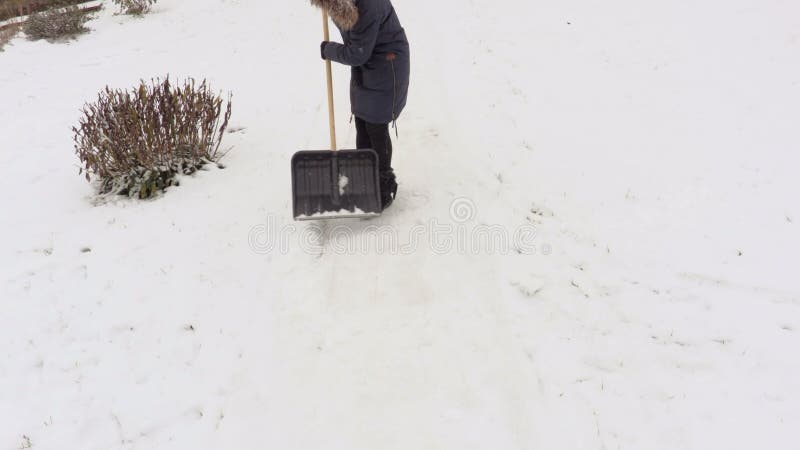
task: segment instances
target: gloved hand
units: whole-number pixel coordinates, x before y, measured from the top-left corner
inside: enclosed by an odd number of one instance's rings
[[[327,59],[325,56],[325,50],[326,46],[331,42],[328,41],[323,41],[320,46],[320,50],[321,56],[323,60]]]

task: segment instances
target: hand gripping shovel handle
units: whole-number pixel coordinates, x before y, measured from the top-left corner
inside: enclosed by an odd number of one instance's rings
[[[326,59],[325,62],[326,66],[327,88],[328,101],[329,119],[330,138],[332,151],[337,151],[335,123],[334,105],[331,61]],[[330,41],[329,30],[328,12],[323,8],[323,25],[324,41]]]

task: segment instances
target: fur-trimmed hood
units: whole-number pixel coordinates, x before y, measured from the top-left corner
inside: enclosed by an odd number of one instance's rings
[[[359,20],[359,14],[358,9],[354,0],[310,0],[312,5],[317,7],[326,9],[334,22],[343,30],[348,31],[352,29]]]

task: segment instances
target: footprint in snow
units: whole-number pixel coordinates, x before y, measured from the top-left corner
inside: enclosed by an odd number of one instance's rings
[[[539,206],[535,204],[531,206],[529,212],[531,213],[525,218],[531,223],[542,224],[545,219],[554,217],[553,211],[545,207]]]
[[[546,285],[545,279],[535,275],[530,275],[522,279],[510,281],[511,286],[515,287],[525,298],[534,298],[543,290]]]

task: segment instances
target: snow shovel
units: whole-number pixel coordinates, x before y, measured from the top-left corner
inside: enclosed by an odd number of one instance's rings
[[[378,156],[373,149],[345,150],[337,150],[335,125],[331,60],[326,60],[327,85],[331,149],[318,151],[300,151],[294,155],[291,162],[292,172],[293,213],[295,220],[306,220],[374,217],[380,215],[381,209],[378,163]],[[325,41],[329,41],[328,14],[323,9],[323,28]]]

